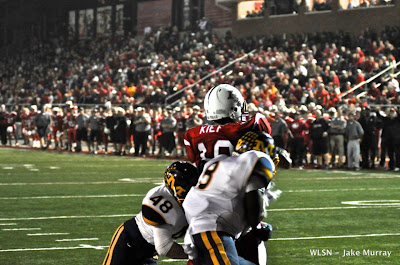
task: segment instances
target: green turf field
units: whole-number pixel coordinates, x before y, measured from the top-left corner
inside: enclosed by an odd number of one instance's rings
[[[46,264],[56,265],[85,264],[101,264],[106,253],[110,239],[117,227],[140,210],[141,199],[150,188],[162,182],[163,173],[170,160],[135,159],[130,157],[102,156],[8,149],[2,148],[0,154],[0,264],[5,265],[27,264],[31,265]],[[393,172],[373,171],[342,171],[280,170],[277,175],[276,186],[283,191],[281,198],[271,206],[267,220],[275,228],[272,240],[267,243],[268,253],[268,264],[400,264],[400,175]],[[183,261],[164,260],[159,264],[187,264]],[[345,250],[355,256],[342,257]],[[390,251],[390,257],[382,256]]]

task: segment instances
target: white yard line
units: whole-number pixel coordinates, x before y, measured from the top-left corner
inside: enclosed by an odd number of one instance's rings
[[[27,234],[27,236],[46,236],[61,235],[68,235],[71,233],[36,233],[34,234]]]
[[[330,236],[308,237],[304,237],[282,238],[272,238],[268,241],[285,241],[304,240],[327,239],[353,238],[372,237],[395,236],[400,236],[400,233],[386,233],[384,234],[377,234],[355,235],[350,235]],[[64,250],[87,249],[91,249],[102,250],[108,248],[108,246],[96,246],[84,244],[74,247],[58,247],[36,248],[32,248],[10,249],[0,249],[0,252],[16,252],[37,251],[45,251]],[[178,260],[173,259],[168,259],[162,261],[167,262],[174,262]]]
[[[146,195],[144,194],[119,194],[115,195],[90,195],[62,196],[63,195],[57,196],[41,196],[21,197],[0,197],[0,200],[25,200],[30,199],[28,200],[35,199],[67,199],[86,198],[109,198],[128,197],[143,197]]]
[[[95,218],[108,218],[127,217],[132,217],[136,215],[128,214],[120,214],[118,215],[98,215],[78,216],[57,216],[37,217],[25,217],[19,218],[0,218],[0,221],[10,221],[25,220],[23,221],[30,220],[41,220],[60,219],[76,219]]]
[[[349,180],[368,179],[387,179],[400,178],[400,175],[371,175],[369,176],[352,176],[332,177],[305,177],[295,178],[297,177],[291,178],[292,177],[284,178],[286,177],[279,178],[279,181],[284,180],[290,180],[288,181],[295,180]]]
[[[128,214],[117,214],[113,215],[90,215],[84,216],[86,215],[76,216],[54,216],[32,217],[7,218],[0,218],[0,221],[15,221],[38,220],[61,219],[75,219],[98,218],[110,218],[129,217],[133,217],[136,215]],[[398,205],[388,205],[382,206],[376,205],[378,206],[353,206],[333,207],[329,207],[307,208],[294,208],[272,209],[268,209],[268,211],[273,212],[298,211],[307,211],[330,210],[338,210],[357,209],[380,208],[389,208],[398,207]]]
[[[323,239],[328,239],[347,238],[354,238],[369,237],[373,237],[392,236],[400,236],[400,233],[388,233],[386,234],[376,234],[356,235],[348,235],[332,236],[328,236],[310,237],[306,237],[286,238],[272,238],[268,240],[270,241],[284,241],[303,240]]]
[[[267,209],[268,212],[275,212],[294,211],[309,211],[328,210],[338,210],[357,209],[376,208],[387,208],[398,207],[398,205],[389,205],[381,206],[377,205],[375,206],[357,206],[337,207],[327,207],[307,208],[297,208],[271,209]]]
[[[47,196],[37,196],[15,197],[0,197],[0,200],[11,200],[44,199],[65,199],[88,198],[108,198],[131,197],[142,197],[146,194],[101,194],[99,195],[69,195]],[[400,190],[400,187],[388,187],[386,188],[366,188],[334,189],[327,189],[305,190],[285,190],[284,193],[303,193],[322,192],[355,191],[369,191]],[[89,183],[92,184],[102,184],[106,182],[98,182],[96,183]],[[10,184],[23,185],[23,183],[8,183]],[[125,182],[112,182],[120,184]],[[28,185],[35,183],[24,183]],[[71,184],[70,182],[66,184]],[[72,184],[77,184],[76,182]],[[52,183],[55,184],[57,183]],[[78,183],[81,184],[83,183]]]
[[[66,239],[54,240],[57,242],[63,242],[78,241],[96,241],[100,239],[98,238],[76,238],[74,239]]]
[[[108,198],[131,197],[142,197],[146,194],[116,194],[106,195],[108,194],[103,195],[70,195],[48,196],[37,196],[15,197],[0,197],[0,200],[20,200],[43,199],[66,199],[87,198]],[[304,193],[321,192],[356,191],[369,191],[400,190],[400,187],[389,187],[387,188],[361,188],[339,189],[328,189],[306,190],[285,190],[284,193]]]
[[[93,185],[114,184],[123,184],[144,183],[152,183],[160,181],[158,179],[148,180],[144,180],[138,179],[134,181],[108,181],[88,182],[48,182],[28,183],[0,183],[0,186],[28,186],[33,185],[31,186],[38,185],[88,185]]]
[[[41,228],[13,228],[11,229],[1,229],[4,231],[24,231],[37,230],[41,230]]]
[[[353,205],[360,206],[358,205],[367,206],[372,206],[370,205],[379,206],[400,206],[400,200],[366,200],[362,201],[345,201],[341,202],[342,204],[349,205]]]
[[[10,226],[17,225],[17,223],[0,223],[0,226]]]
[[[385,188],[353,188],[345,189],[347,188],[339,189],[326,189],[308,190],[287,190],[283,191],[284,193],[288,192],[289,193],[293,193],[300,192],[298,193],[317,192],[332,192],[351,191],[370,191],[389,190],[400,190],[400,187],[389,187]]]
[[[80,245],[75,247],[57,247],[39,248],[30,248],[12,249],[0,249],[0,252],[16,252],[35,251],[45,251],[62,250],[66,250],[85,249],[95,249],[102,250],[107,248],[110,246],[94,246],[83,244]]]

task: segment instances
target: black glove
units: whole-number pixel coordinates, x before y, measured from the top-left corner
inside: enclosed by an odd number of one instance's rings
[[[260,223],[257,227],[256,226],[255,233],[256,237],[261,240],[264,241],[266,241],[271,238],[272,233],[273,229],[271,225],[267,223],[261,222]]]

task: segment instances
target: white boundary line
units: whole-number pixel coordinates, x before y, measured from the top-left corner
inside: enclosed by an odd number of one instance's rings
[[[17,223],[0,223],[0,226],[10,226],[17,225]]]
[[[388,233],[386,234],[376,234],[356,235],[350,235],[332,236],[328,236],[312,237],[308,237],[288,238],[272,238],[268,240],[270,241],[285,241],[304,240],[323,239],[328,239],[347,238],[352,238],[369,237],[373,237],[392,236],[400,236],[400,233]]]
[[[85,198],[109,198],[128,197],[143,197],[146,195],[144,194],[119,194],[115,195],[90,195],[64,196],[42,196],[22,197],[0,197],[0,200],[12,200],[41,199],[66,199]]]

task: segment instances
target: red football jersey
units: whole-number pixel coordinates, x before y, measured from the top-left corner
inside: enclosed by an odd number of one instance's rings
[[[223,125],[202,125],[189,129],[185,134],[184,141],[188,156],[188,160],[199,165],[200,160],[209,160],[221,154],[225,154],[230,155],[233,151],[238,139],[244,134],[249,131],[264,131],[270,134],[271,132],[271,128],[269,123],[264,115],[258,113],[249,120],[245,122],[230,123]]]
[[[68,128],[74,128],[76,124],[75,121],[75,119],[77,115],[70,113],[69,113],[65,116],[64,120],[64,124],[66,124]]]
[[[308,126],[303,120],[299,120],[299,121],[294,120],[293,122],[288,124],[288,126],[293,135],[293,137],[298,138],[304,137],[305,136],[305,132],[308,130]]]
[[[63,128],[64,120],[64,116],[60,114],[54,115],[54,113],[51,117],[52,119],[52,123],[53,121],[52,125],[53,129],[55,129],[62,130]]]
[[[17,113],[14,111],[10,112],[8,112],[5,114],[5,118],[6,116],[8,126],[13,126],[15,124],[17,116]]]
[[[22,128],[29,128],[30,122],[30,117],[29,112],[27,115],[26,113],[22,113],[21,116],[21,124]]]

